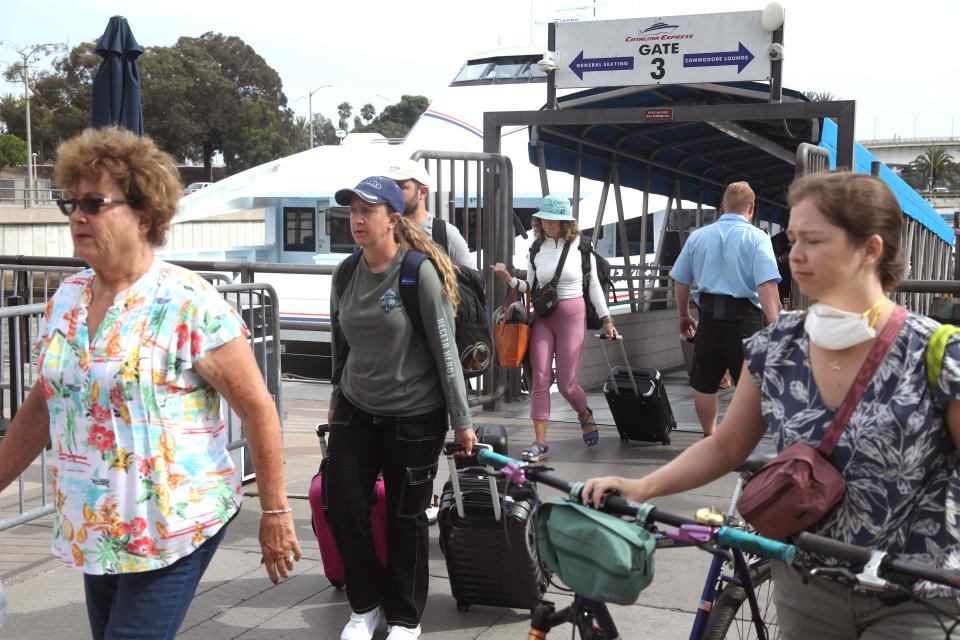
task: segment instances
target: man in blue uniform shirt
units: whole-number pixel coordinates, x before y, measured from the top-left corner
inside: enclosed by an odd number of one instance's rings
[[[780,276],[770,238],[751,223],[755,210],[755,194],[746,182],[734,182],[726,188],[721,205],[724,213],[715,223],[691,233],[670,273],[675,282],[679,331],[684,338],[695,337],[694,364],[690,383],[694,391],[695,408],[705,436],[712,434],[717,421],[718,409],[717,392],[725,371],[729,369],[735,384],[739,379],[743,363],[742,340],[762,328],[764,320],[769,324],[775,322],[780,309],[778,286]],[[695,297],[700,309],[699,325],[689,313],[690,285],[695,282],[698,288]]]

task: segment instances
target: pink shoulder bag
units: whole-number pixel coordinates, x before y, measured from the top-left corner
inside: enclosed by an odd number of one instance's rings
[[[738,512],[763,536],[776,539],[784,539],[805,529],[820,520],[842,497],[845,491],[845,485],[842,475],[828,460],[862,395],[875,374],[904,323],[908,312],[901,306],[897,305],[865,360],[818,447],[814,448],[802,443],[795,443],[787,448],[753,475],[746,483],[737,503]]]

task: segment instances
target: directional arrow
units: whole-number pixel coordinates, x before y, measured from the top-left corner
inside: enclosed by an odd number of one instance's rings
[[[704,53],[684,54],[683,59],[683,67],[734,66],[738,66],[738,75],[755,57],[742,43],[738,43],[739,47],[737,51]]]
[[[581,80],[583,80],[583,74],[587,72],[604,71],[617,71],[630,70],[634,69],[634,60],[633,56],[619,57],[595,58],[584,58],[584,52],[581,50],[577,57],[570,63],[569,67],[577,76]]]

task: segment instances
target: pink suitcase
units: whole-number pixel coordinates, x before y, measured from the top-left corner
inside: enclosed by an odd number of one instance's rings
[[[322,488],[323,462],[311,482],[308,497],[312,514],[312,526],[318,541],[324,573],[334,587],[340,590],[344,585],[345,576],[343,564],[332,533],[323,513]],[[381,564],[386,568],[387,560],[386,527],[386,505],[383,478],[378,478],[376,485],[376,502],[371,508],[371,520],[376,554]],[[326,458],[326,436],[329,430],[328,424],[320,424],[316,429],[323,457]]]

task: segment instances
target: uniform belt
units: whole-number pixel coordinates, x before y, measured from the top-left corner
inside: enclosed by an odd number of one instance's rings
[[[756,307],[750,299],[721,294],[715,294],[703,292],[700,296],[700,309],[702,316],[717,320],[740,320],[755,319],[761,315],[761,310]]]

